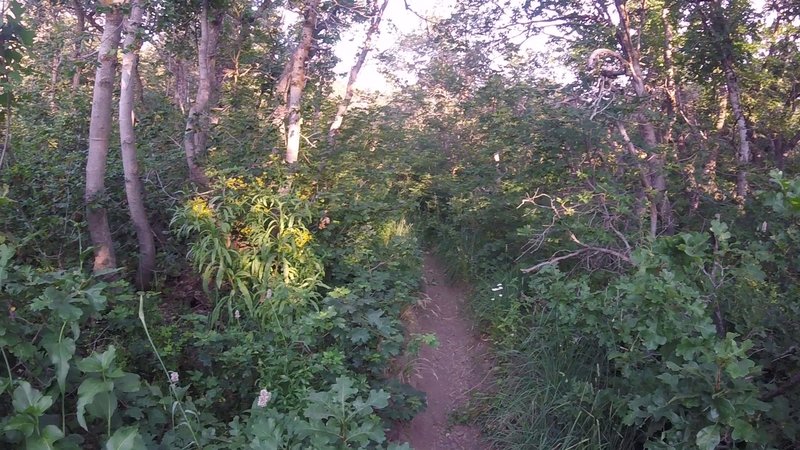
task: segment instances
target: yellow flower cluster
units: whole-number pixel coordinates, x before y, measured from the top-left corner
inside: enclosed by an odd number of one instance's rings
[[[188,205],[192,213],[196,218],[200,219],[211,218],[213,215],[213,210],[209,207],[207,203],[204,199],[200,197],[196,197],[188,202]]]
[[[313,237],[309,231],[305,229],[295,228],[291,228],[285,232],[288,235],[292,236],[293,239],[297,248],[300,249],[304,248],[312,239]]]
[[[240,177],[231,177],[226,180],[225,184],[228,189],[238,190],[247,187],[247,183]]]

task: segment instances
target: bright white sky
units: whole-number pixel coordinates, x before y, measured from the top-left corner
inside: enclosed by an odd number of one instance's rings
[[[457,0],[389,0],[380,29],[380,34],[363,67],[356,82],[356,88],[365,91],[388,91],[392,89],[391,84],[378,72],[378,63],[375,57],[379,53],[395,49],[397,43],[401,41],[401,37],[424,28],[427,24],[415,14],[406,9],[406,4],[415,12],[424,17],[448,17],[456,5]],[[335,88],[336,93],[343,93],[349,71],[363,42],[366,25],[362,25],[344,35],[342,39],[335,47],[335,52],[341,61],[334,69],[340,76]],[[575,76],[556,64],[549,73],[541,73],[568,83]],[[534,37],[522,46],[525,51],[541,51],[547,38],[544,34]],[[756,11],[762,11],[764,0],[749,0]]]
[[[356,85],[357,89],[368,91],[385,91],[390,89],[389,82],[378,72],[378,63],[375,57],[379,53],[393,49],[403,36],[424,28],[426,23],[413,13],[406,10],[404,0],[390,0],[381,23],[379,37],[375,40],[375,44],[359,74]],[[341,75],[337,88],[337,92],[344,89],[349,72],[362,45],[365,32],[366,24],[352,31],[345,34],[335,48],[335,52],[341,61],[334,70]],[[424,17],[448,17],[457,0],[407,0],[408,6],[415,12]]]

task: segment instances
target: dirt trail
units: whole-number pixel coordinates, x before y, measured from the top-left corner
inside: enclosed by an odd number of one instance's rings
[[[487,346],[478,338],[478,332],[466,314],[466,288],[448,283],[440,262],[434,256],[426,255],[424,263],[424,297],[426,301],[413,311],[408,326],[411,333],[435,333],[440,344],[435,348],[423,347],[408,380],[411,385],[427,394],[427,409],[395,431],[396,440],[409,442],[415,450],[483,450],[491,448],[482,442],[479,430],[475,426],[453,425],[450,415],[466,404],[470,396],[486,384],[489,365],[486,352]]]

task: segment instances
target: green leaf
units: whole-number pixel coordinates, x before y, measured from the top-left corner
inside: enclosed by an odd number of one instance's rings
[[[44,437],[31,437],[33,438],[26,439],[25,450],[54,450],[55,448],[52,442],[48,442]]]
[[[732,236],[730,232],[728,232],[728,228],[727,224],[718,220],[713,220],[711,223],[711,230],[717,240],[721,244],[726,243]]]
[[[733,431],[732,435],[733,439],[738,441],[742,440],[746,442],[758,442],[758,435],[754,427],[748,422],[741,419],[737,419],[732,422]]]
[[[115,359],[116,353],[116,349],[114,345],[110,345],[107,350],[100,355],[100,359],[101,365],[104,370],[108,370],[112,365]]]
[[[39,420],[27,414],[20,414],[12,417],[6,424],[4,428],[5,431],[18,431],[27,437],[32,436]]]
[[[113,388],[113,383],[96,378],[88,378],[82,382],[78,390],[77,415],[77,419],[82,428],[88,431],[85,418],[85,410],[87,405],[93,402],[97,394],[110,392]]]
[[[86,412],[92,417],[101,419],[105,421],[109,421],[116,411],[118,406],[118,399],[114,392],[110,392],[98,393],[92,402],[86,405]]]
[[[82,309],[71,304],[76,300],[66,293],[50,286],[43,293],[44,300],[46,301],[45,306],[56,313],[62,321],[77,321],[82,315]]]
[[[743,360],[739,360],[727,365],[724,370],[734,379],[742,378],[750,374],[751,370],[755,367],[755,363],[749,359],[745,359]]]
[[[107,302],[107,298],[102,292],[105,287],[107,287],[106,283],[101,282],[93,286],[85,291],[84,293],[92,308],[96,312],[100,312],[104,310],[106,306]]]
[[[69,363],[76,350],[75,341],[70,338],[65,338],[60,342],[51,342],[44,345],[49,355],[51,361],[56,367],[56,375],[60,392],[65,393],[65,382],[69,371],[70,365]]]
[[[369,396],[366,403],[374,409],[382,409],[388,406],[388,401],[391,395],[382,389],[377,391],[374,390],[370,391]]]
[[[106,372],[112,365],[114,361],[116,353],[115,347],[111,344],[106,351],[101,354],[94,352],[88,357],[83,359],[77,363],[78,368],[84,372],[89,373],[99,373]]]
[[[719,427],[716,425],[710,425],[700,430],[696,436],[696,444],[700,450],[715,450],[721,440]]]
[[[114,380],[115,388],[122,392],[130,393],[134,392],[138,392],[141,386],[140,379],[139,375],[132,373],[125,372],[123,376]]]
[[[355,344],[367,343],[370,339],[370,333],[367,329],[360,327],[351,330],[350,335],[350,340]]]
[[[36,417],[41,416],[53,403],[52,397],[48,396],[43,396],[41,392],[31,387],[30,383],[26,381],[20,381],[20,385],[15,390],[12,396],[12,403],[16,412],[30,414]]]
[[[61,429],[54,425],[48,425],[42,430],[41,435],[30,439],[26,439],[26,450],[52,450],[56,448],[54,444],[65,436]]]
[[[137,450],[146,448],[137,427],[131,426],[118,428],[106,443],[105,448],[107,450]]]
[[[85,373],[101,373],[103,370],[102,363],[100,357],[97,353],[92,353],[91,355],[77,362],[77,367]]]

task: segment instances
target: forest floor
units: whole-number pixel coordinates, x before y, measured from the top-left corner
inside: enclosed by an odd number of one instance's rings
[[[439,343],[437,347],[423,346],[415,360],[409,362],[410,371],[405,378],[413,387],[427,394],[427,408],[410,422],[401,425],[393,432],[395,440],[409,442],[415,450],[484,450],[491,448],[484,443],[477,426],[454,423],[454,415],[464,414],[471,396],[488,387],[489,369],[488,346],[481,340],[473,322],[468,316],[466,302],[468,290],[465,286],[449,282],[440,261],[431,255],[426,255],[424,262],[424,281],[423,300],[407,314],[408,329],[410,334],[435,334]]]

